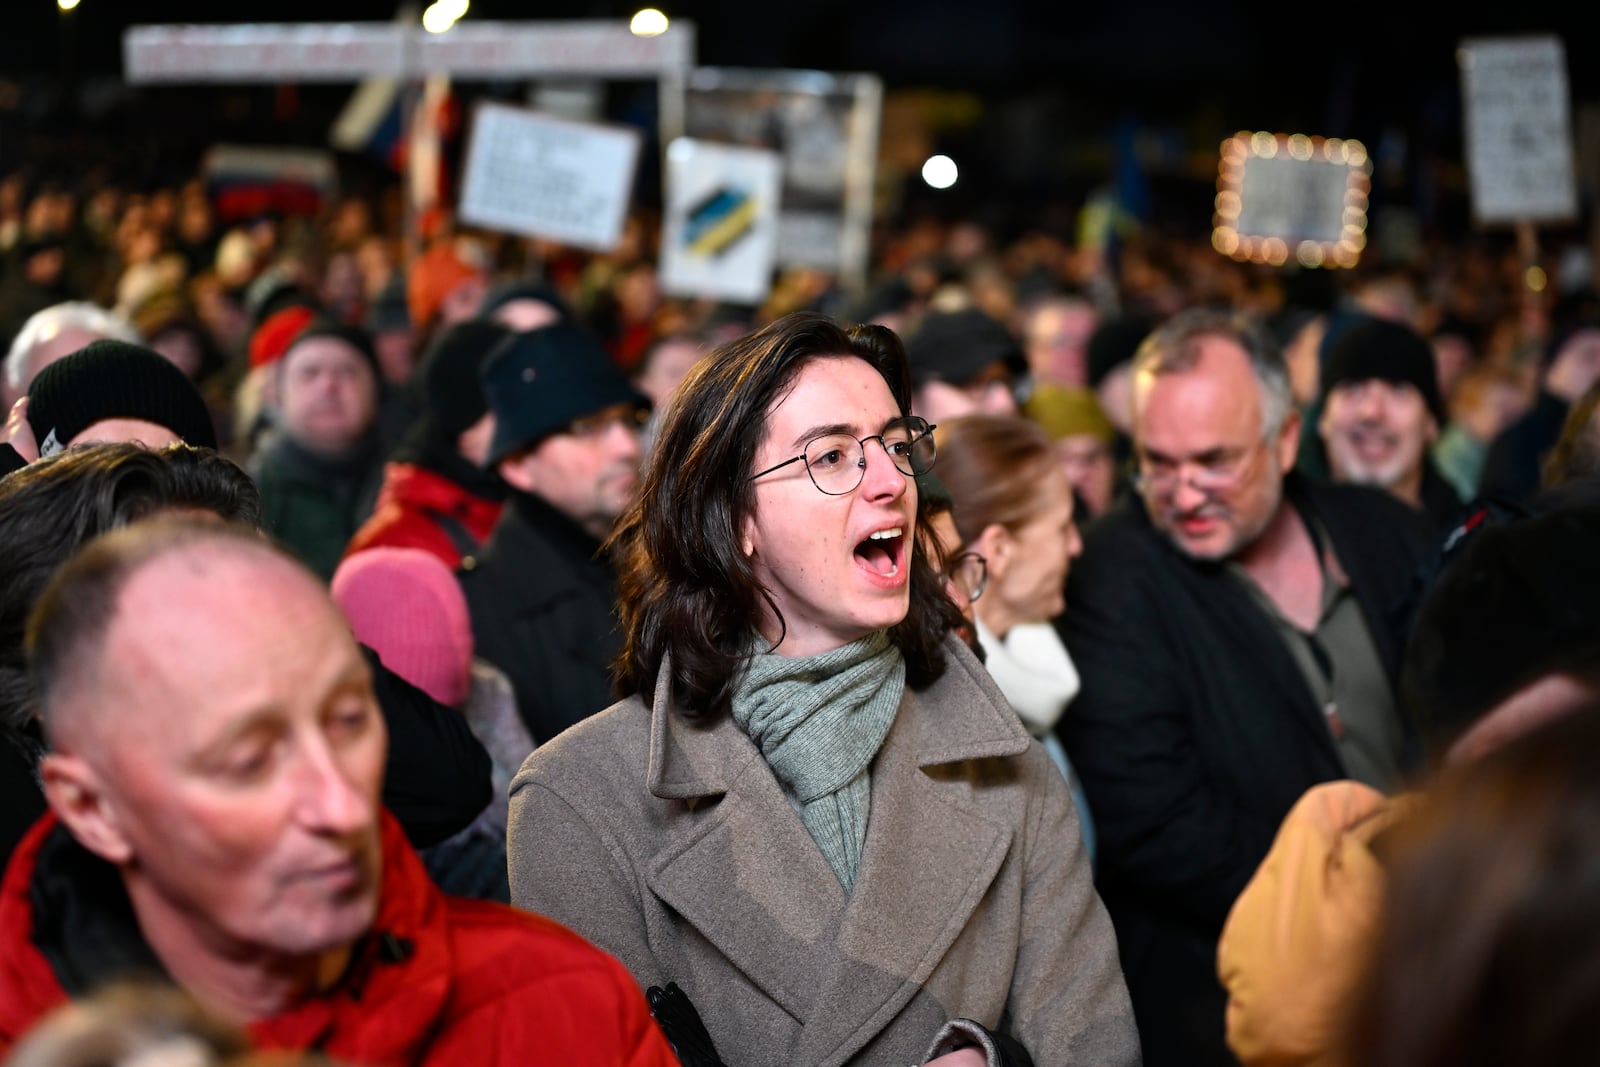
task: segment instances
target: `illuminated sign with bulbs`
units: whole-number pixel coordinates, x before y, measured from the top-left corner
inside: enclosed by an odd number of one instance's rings
[[[1212,240],[1216,250],[1237,260],[1280,266],[1293,260],[1308,268],[1354,268],[1366,243],[1367,212],[1371,163],[1365,147],[1356,140],[1242,131],[1222,142]]]

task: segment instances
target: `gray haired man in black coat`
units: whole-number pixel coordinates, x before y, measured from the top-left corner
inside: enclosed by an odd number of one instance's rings
[[[1115,925],[1148,1066],[1232,1064],[1223,1040],[1225,996],[1216,976],[1216,942],[1228,910],[1261,861],[1289,807],[1314,783],[1352,777],[1384,790],[1397,784],[1413,756],[1414,738],[1397,706],[1395,679],[1423,541],[1417,513],[1375,489],[1316,485],[1292,473],[1301,429],[1282,359],[1257,326],[1233,316],[1198,309],[1179,315],[1149,337],[1135,358],[1134,421],[1139,493],[1092,526],[1069,582],[1061,632],[1083,679],[1082,691],[1057,728],[1084,785],[1101,836],[1097,884]]]

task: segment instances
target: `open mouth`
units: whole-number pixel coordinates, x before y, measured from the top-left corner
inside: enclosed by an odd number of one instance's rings
[[[884,579],[895,578],[900,574],[904,563],[904,527],[893,527],[873,532],[854,547],[854,555],[864,568],[877,577]]]

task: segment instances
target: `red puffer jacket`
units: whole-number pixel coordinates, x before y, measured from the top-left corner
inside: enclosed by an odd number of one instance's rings
[[[502,510],[502,502],[476,496],[449,478],[416,464],[392,462],[387,464],[374,512],[356,532],[346,549],[346,557],[362,550],[377,547],[399,547],[420,548],[433,553],[453,569],[459,565],[463,554],[459,540],[463,533],[479,545],[486,540]],[[453,533],[446,524],[455,524]]]
[[[393,817],[385,815],[383,829],[384,871],[378,916],[340,985],[285,1012],[253,1023],[249,1031],[263,1049],[315,1050],[350,1065],[523,1065],[542,1062],[613,1067],[672,1067],[677,1063],[633,980],[620,963],[564,927],[542,917],[493,904],[446,897],[431,882]],[[49,838],[66,832],[47,814],[22,842],[0,887],[0,1059],[35,1022],[68,998],[35,935],[70,953],[75,924],[68,916],[84,903],[80,898],[61,915],[35,915],[35,895],[44,901],[106,892],[106,886],[62,888],[62,880],[97,863],[73,842]],[[75,853],[70,872],[52,858]],[[36,876],[55,886],[34,894]],[[103,864],[105,878],[117,878],[111,866]]]

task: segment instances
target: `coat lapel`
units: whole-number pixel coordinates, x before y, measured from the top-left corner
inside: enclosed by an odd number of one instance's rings
[[[705,805],[703,817],[687,820],[664,837],[645,874],[649,888],[776,1003],[802,1023],[810,1016],[818,975],[831,956],[846,896],[828,865],[749,739],[726,717],[708,728],[689,723],[667,709],[664,681],[659,685],[653,719],[649,788],[657,795]]]
[[[794,1063],[844,1064],[885,1028],[919,991],[973,916],[999,872],[1012,845],[1011,829],[961,804],[966,780],[959,767],[942,766],[960,760],[1019,755],[1029,744],[1028,736],[997,692],[977,692],[994,688],[974,659],[953,654],[946,677],[927,695],[908,694],[874,767],[871,811],[863,859],[829,965],[823,976]]]

